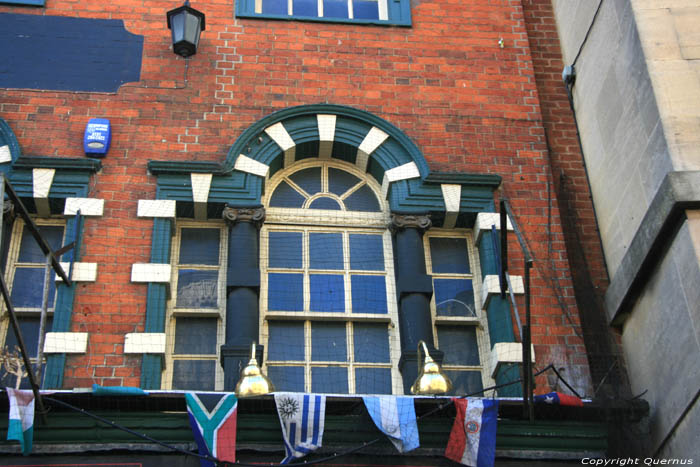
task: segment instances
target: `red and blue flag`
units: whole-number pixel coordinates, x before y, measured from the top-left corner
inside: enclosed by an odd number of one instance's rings
[[[186,399],[188,414],[194,437],[200,454],[222,461],[235,462],[236,444],[237,400],[235,394],[186,393]],[[213,462],[201,459],[201,467],[215,467]]]

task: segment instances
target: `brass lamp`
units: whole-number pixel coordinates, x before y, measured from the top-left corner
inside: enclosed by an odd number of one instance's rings
[[[418,377],[411,388],[411,393],[417,395],[430,395],[443,394],[449,392],[452,388],[452,383],[448,376],[443,372],[438,363],[433,360],[429,354],[425,342],[421,340],[418,344],[417,352],[420,355],[422,349],[424,354],[423,365],[421,369],[419,360],[419,373]]]
[[[256,344],[253,342],[251,349],[251,358],[247,366],[242,370],[240,379],[236,386],[235,391],[237,397],[242,398],[263,395],[274,391],[275,389],[271,381],[262,372],[255,357]]]

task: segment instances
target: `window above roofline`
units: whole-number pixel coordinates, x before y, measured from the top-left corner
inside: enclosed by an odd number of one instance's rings
[[[293,0],[288,0],[287,9],[283,4],[277,8],[268,9],[263,6],[266,0],[236,0],[236,17],[245,18],[280,20],[293,20],[319,22],[359,24],[394,26],[411,26],[411,11],[410,0],[377,0],[377,17],[362,18],[358,8],[356,14],[352,4],[358,0],[348,0],[347,17],[339,17],[340,15],[328,12],[330,4],[326,6],[324,16],[324,4],[332,2],[318,1],[318,5],[315,11],[293,14]],[[365,0],[361,0],[363,4],[371,3]],[[336,1],[331,3],[346,3]]]

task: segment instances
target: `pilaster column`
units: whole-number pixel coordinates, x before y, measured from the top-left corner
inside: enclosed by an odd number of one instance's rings
[[[431,355],[436,361],[442,361],[442,353],[435,350],[434,344],[430,303],[433,291],[431,276],[427,275],[422,235],[433,225],[428,215],[414,215],[392,214],[390,228],[393,234],[396,268],[396,280],[399,304],[398,302],[401,355],[399,369],[402,375],[405,394],[410,394],[410,388],[418,375],[418,359],[417,350],[418,342],[422,340],[427,344]]]
[[[259,258],[259,230],[265,218],[265,211],[263,207],[242,208],[233,208],[226,206],[222,215],[228,226],[227,294],[226,301],[226,318],[225,341],[221,348],[221,364],[224,370],[224,391],[233,391],[239,378],[241,369],[245,366],[250,358],[250,344],[259,338],[259,293],[260,281]]]

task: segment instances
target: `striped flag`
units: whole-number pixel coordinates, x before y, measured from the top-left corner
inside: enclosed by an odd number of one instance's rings
[[[413,398],[411,397],[385,395],[387,396],[368,396],[363,398],[366,407],[371,417],[378,429],[388,436],[399,452],[403,453],[418,448],[420,444]]]
[[[491,399],[475,399],[471,398],[465,399],[453,399],[457,412],[445,453],[445,457],[459,463],[473,467],[489,467],[494,465],[496,434],[498,410],[498,401]]]
[[[212,457],[222,461],[235,462],[236,444],[237,400],[235,394],[208,394],[186,393],[186,400],[189,419],[198,448],[200,454]],[[202,467],[213,467],[214,463],[201,458],[200,462]]]
[[[9,417],[7,440],[18,440],[22,448],[23,455],[29,455],[32,449],[33,437],[34,409],[35,400],[32,390],[22,390],[6,388],[10,404]]]
[[[275,400],[283,435],[286,454],[285,459],[280,463],[285,464],[296,458],[300,458],[321,447],[324,428],[326,396],[312,394],[292,393],[274,393]]]

